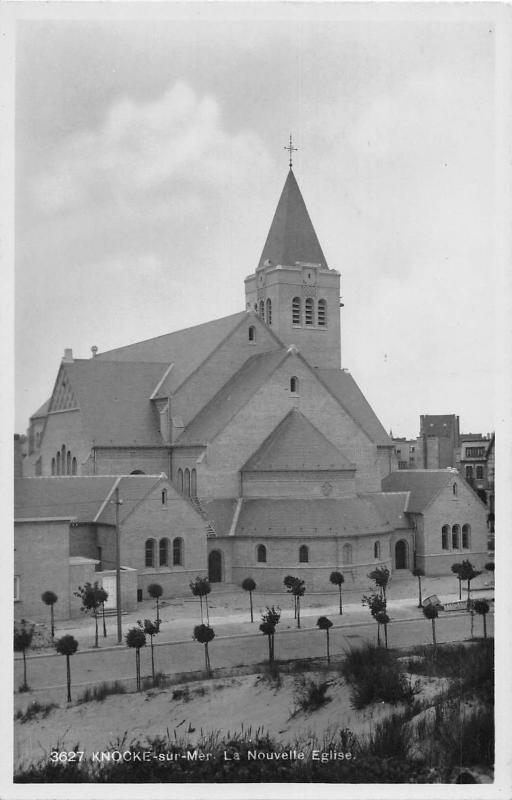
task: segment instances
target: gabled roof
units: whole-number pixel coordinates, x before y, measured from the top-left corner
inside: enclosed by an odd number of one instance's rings
[[[350,373],[340,369],[327,369],[323,368],[314,370],[353,420],[357,423],[374,443],[381,446],[394,446],[392,441]]]
[[[461,476],[456,470],[447,469],[431,470],[414,469],[416,470],[400,470],[392,472],[382,480],[382,488],[384,492],[410,492],[409,501],[406,507],[406,512],[417,513],[422,513],[427,507],[443,489],[455,481],[460,484],[464,483]]]
[[[409,522],[405,513],[409,496],[409,492],[390,492],[388,493],[380,492],[365,494],[364,497],[374,505],[381,518],[395,529],[405,528],[409,528]]]
[[[93,361],[142,362],[161,362],[167,365],[172,363],[173,367],[166,381],[166,389],[170,392],[174,391],[215,349],[237,326],[247,316],[247,312],[243,311],[232,315],[154,338],[97,354]]]
[[[211,523],[215,532],[219,536],[225,536],[229,535],[233,519],[237,505],[237,499],[232,498],[223,499],[201,500],[201,507],[204,513],[205,518]]]
[[[47,416],[48,411],[52,398],[50,397],[40,408],[31,415],[30,419],[43,418]]]
[[[126,519],[135,507],[162,479],[161,475],[135,475],[133,476],[83,476],[22,478],[14,480],[14,519],[38,519],[60,517],[71,517],[82,523],[91,523],[96,520],[106,524],[114,524],[114,506],[107,502],[118,484],[122,501],[120,508],[120,521]]]
[[[350,498],[338,499],[301,500],[293,499],[244,499],[234,534],[244,536],[285,535],[302,536],[323,536],[335,535],[354,536],[393,531],[394,527],[387,519],[383,519],[379,510],[370,495],[358,495]]]
[[[292,170],[290,169],[275,213],[259,263],[259,267],[268,261],[273,265],[284,265],[293,266],[297,262],[320,264],[324,269],[328,268],[326,260],[321,248],[299,188]]]
[[[75,361],[64,365],[68,378],[78,402],[81,412],[84,435],[95,446],[136,445],[162,445],[162,439],[160,435],[155,412],[150,399],[152,392],[168,368],[168,364],[139,362],[132,363],[125,361],[117,362],[103,361],[95,358]]]
[[[204,444],[212,441],[219,432],[223,430],[229,421],[245,404],[254,394],[261,385],[287,356],[287,351],[282,349],[253,356],[247,360],[240,370],[234,375],[190,423],[177,441],[176,445]]]
[[[284,418],[243,467],[242,471],[317,470],[355,470],[355,465],[350,463],[340,451],[297,409],[292,409]]]

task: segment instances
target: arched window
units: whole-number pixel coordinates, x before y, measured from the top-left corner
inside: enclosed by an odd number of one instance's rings
[[[376,559],[380,559],[381,555],[380,542],[376,542],[375,541],[373,551],[374,549],[374,558]]]
[[[194,467],[191,471],[191,484],[190,493],[192,497],[197,497],[197,475],[196,470]]]
[[[184,472],[184,493],[186,496],[190,496],[190,471],[187,467]]]
[[[452,487],[453,495],[456,496],[457,496],[458,487],[456,483],[454,483]]]
[[[145,543],[145,567],[154,567],[155,549],[155,539],[147,539]]]
[[[449,533],[450,529],[449,525],[443,525],[442,530],[442,549],[444,550],[448,550],[449,548]]]
[[[482,480],[484,476],[483,473],[483,466],[477,466],[476,469],[476,476],[477,480]]]
[[[259,304],[259,316],[262,318],[260,319],[264,319],[264,302],[262,299]]]
[[[327,322],[327,307],[325,299],[321,299],[318,301],[317,312],[317,320],[319,326],[326,326]]]
[[[307,298],[305,301],[305,325],[313,325],[314,317],[314,302],[312,298]]]
[[[266,563],[267,559],[267,555],[266,548],[264,545],[260,544],[257,548],[257,561],[260,563]]]
[[[294,297],[292,301],[292,325],[301,325],[301,299],[298,297]]]
[[[248,340],[252,342],[254,342],[256,337],[255,328],[254,326],[250,326],[248,330]]]
[[[299,549],[299,562],[302,563],[308,563],[309,561],[309,551],[307,546],[305,545],[301,545]]]
[[[183,494],[183,472],[181,468],[178,470],[177,477],[177,483],[178,491]]]
[[[459,540],[460,534],[460,525],[457,524],[452,526],[452,548],[457,550],[460,546]]]
[[[471,465],[467,465],[465,470],[465,474],[466,480],[470,482],[471,481],[473,480],[473,468]]]
[[[297,377],[293,376],[290,380],[290,391],[293,393],[297,393],[298,391],[299,382]]]
[[[470,540],[471,526],[468,524],[464,524],[462,527],[462,549],[469,549],[471,545],[470,544]]]
[[[344,564],[352,564],[352,545],[350,544],[344,544],[342,550],[342,560]]]
[[[168,566],[169,548],[169,542],[168,538],[162,538],[159,542],[159,566]]]
[[[51,472],[52,476],[55,476],[56,472],[56,460],[54,456],[51,461]]]
[[[266,300],[266,320],[267,324],[271,325],[272,323],[272,303],[270,298]]]
[[[59,475],[61,474],[61,457],[60,452],[57,452],[56,459],[56,474]]]
[[[183,538],[178,537],[173,540],[173,566],[183,566]]]
[[[161,492],[161,501],[162,505],[166,506],[167,504],[167,489],[163,489]]]
[[[70,476],[71,472],[71,455],[70,451],[67,451],[66,459],[66,463],[65,474]]]
[[[77,461],[76,457],[73,457],[72,460],[72,475],[77,475]]]

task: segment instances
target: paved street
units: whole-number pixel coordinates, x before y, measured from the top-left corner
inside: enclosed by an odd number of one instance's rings
[[[216,636],[210,647],[212,667],[224,667],[257,663],[267,659],[267,640],[259,631],[259,618],[253,625],[227,622],[215,625]],[[72,682],[76,692],[86,684],[98,681],[133,678],[135,667],[135,653],[124,646],[111,646],[115,638],[112,634],[98,650],[79,650],[72,658]],[[283,659],[325,655],[325,634],[316,628],[316,618],[327,609],[318,608],[303,617],[303,629],[295,629],[292,612],[287,610],[277,630],[275,640],[276,658]],[[191,639],[192,620],[188,620],[188,628],[182,628],[177,640],[155,644],[155,668],[168,674],[203,669],[203,647]],[[348,606],[342,618],[335,615],[332,607],[328,609],[335,625],[331,630],[331,653],[340,653],[367,640],[376,641],[376,624],[368,619],[368,609]],[[432,643],[432,624],[409,602],[402,600],[402,607],[397,603],[394,610],[389,609],[393,621],[388,627],[389,643],[391,647]],[[27,658],[28,681],[33,690],[44,690],[45,697],[63,701],[66,669],[64,658],[53,653]],[[437,642],[462,641],[470,637],[470,617],[467,613],[449,612],[441,614],[436,623]],[[142,674],[150,674],[151,668],[149,645],[142,654]],[[15,662],[15,687],[22,683],[22,662],[18,657]],[[482,635],[482,619],[475,616],[475,635]],[[487,620],[488,635],[493,635],[493,615],[489,614]],[[17,706],[26,704],[28,695],[16,694]]]

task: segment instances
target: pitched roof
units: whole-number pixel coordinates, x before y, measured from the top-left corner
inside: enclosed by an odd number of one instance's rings
[[[205,518],[212,523],[215,533],[220,536],[229,534],[235,511],[237,504],[237,499],[233,498],[224,499],[201,500],[201,505]]]
[[[405,510],[414,513],[422,513],[425,509],[439,493],[444,488],[456,479],[462,484],[462,478],[456,470],[449,469],[429,470],[416,469],[414,470],[400,470],[392,472],[382,480],[382,488],[384,492],[410,492],[409,501]]]
[[[409,492],[391,492],[389,493],[379,492],[364,495],[366,499],[373,503],[381,518],[387,522],[393,529],[409,528],[409,522],[405,513],[409,496]]]
[[[250,536],[279,535],[307,536],[338,535],[352,536],[393,531],[395,526],[381,517],[380,511],[369,495],[358,495],[351,498],[337,499],[302,500],[290,499],[244,499],[236,527],[235,535]]]
[[[242,469],[246,471],[305,470],[355,470],[355,465],[350,463],[340,451],[297,409],[291,409],[261,446],[246,463]]]
[[[93,361],[161,362],[168,365],[172,363],[173,367],[166,382],[169,393],[174,391],[212,352],[246,316],[247,312],[243,311],[235,314],[192,327],[101,353],[97,354]]]
[[[293,266],[297,262],[306,262],[319,264],[324,268],[328,268],[326,260],[321,248],[299,188],[292,170],[290,169],[284,185],[259,263],[259,267],[268,260],[274,265],[284,265]]]
[[[349,415],[363,430],[374,443],[381,446],[394,446],[392,441],[350,373],[340,369],[323,369],[314,369]]]
[[[226,425],[233,416],[240,410],[259,387],[272,373],[281,361],[287,357],[287,350],[282,349],[250,357],[241,368],[223,387],[190,423],[177,441],[177,445],[186,445],[210,442]]]
[[[64,517],[76,518],[80,522],[93,522],[105,504],[103,512],[97,520],[106,524],[114,524],[114,506],[107,502],[117,483],[123,503],[120,507],[120,521],[124,520],[134,508],[154,487],[161,480],[161,476],[136,475],[132,476],[83,476],[20,478],[14,480],[14,515],[16,519]]]
[[[94,358],[74,361],[65,365],[67,375],[81,410],[84,432],[88,440],[96,445],[114,446],[119,445],[163,445],[154,409],[150,401],[151,394],[169,366],[163,363],[129,362],[125,361],[117,362],[103,361]]]
[[[50,404],[52,398],[50,396],[40,408],[31,415],[30,419],[42,418],[46,417]]]

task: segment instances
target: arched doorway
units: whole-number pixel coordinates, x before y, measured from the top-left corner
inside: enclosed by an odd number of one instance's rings
[[[220,582],[222,581],[222,553],[218,550],[214,550],[210,552],[208,559],[208,578],[211,583]]]
[[[406,540],[399,540],[395,546],[395,569],[407,569],[408,565],[408,546]]]

